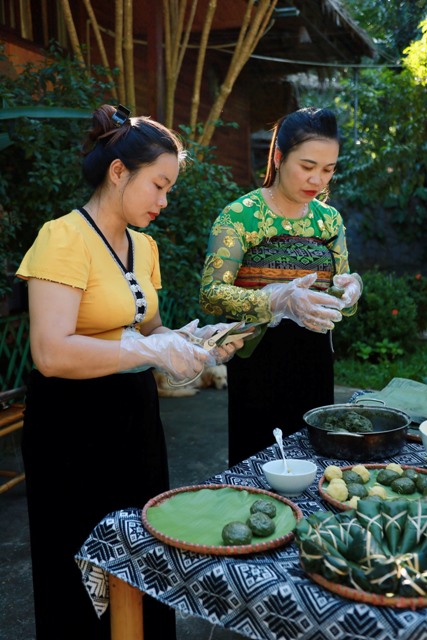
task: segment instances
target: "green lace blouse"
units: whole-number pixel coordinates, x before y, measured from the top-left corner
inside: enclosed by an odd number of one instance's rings
[[[268,323],[271,318],[268,296],[262,289],[266,284],[289,281],[316,271],[318,276],[315,285],[316,289],[325,290],[331,285],[334,274],[349,273],[348,255],[344,224],[340,213],[333,207],[315,199],[310,203],[308,213],[302,219],[290,219],[277,215],[269,208],[262,195],[262,190],[258,188],[227,205],[214,222],[211,230],[201,282],[200,299],[201,308],[208,314],[222,315],[247,322]],[[356,312],[357,304],[343,311],[343,315],[352,315]]]

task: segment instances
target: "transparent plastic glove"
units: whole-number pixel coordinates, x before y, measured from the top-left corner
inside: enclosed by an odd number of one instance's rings
[[[289,283],[278,283],[265,286],[262,291],[270,295],[270,308],[274,316],[268,326],[273,327],[278,325],[283,318],[291,319],[300,326],[321,333],[325,333],[329,330],[334,328],[334,323],[341,321],[342,317],[340,311],[344,306],[342,300],[321,292],[309,289],[317,279],[317,275],[313,273],[301,278],[297,278]]]
[[[215,334],[224,330],[229,329],[238,324],[237,322],[231,323],[219,323],[202,327],[198,327],[199,319],[194,319],[189,323],[176,331],[184,336],[190,334],[203,341],[207,340]],[[217,346],[209,352],[214,359],[216,364],[222,364],[231,359],[236,351],[244,345],[244,340],[237,340],[224,345]]]
[[[341,298],[341,300],[344,304],[346,308],[353,306],[360,298],[363,288],[363,283],[361,277],[356,273],[352,274],[338,274],[333,277],[333,284],[336,286],[345,290],[345,292]]]
[[[178,332],[186,333],[190,333],[196,337],[201,339],[206,340],[210,338],[216,333],[225,329],[229,328],[238,323],[219,323],[211,325],[207,325],[203,327],[198,327],[199,319],[194,319],[182,328],[175,330]]]
[[[173,380],[181,381],[193,378],[201,373],[205,365],[210,366],[216,363],[210,353],[201,347],[188,341],[174,331],[150,335],[145,337],[133,328],[125,328],[122,333],[119,356],[119,372],[134,372],[153,367],[163,371]]]

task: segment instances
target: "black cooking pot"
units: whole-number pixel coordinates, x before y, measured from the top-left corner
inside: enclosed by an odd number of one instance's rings
[[[398,453],[405,443],[407,430],[411,420],[410,416],[399,410],[386,407],[377,407],[347,404],[335,404],[313,409],[305,413],[303,417],[307,426],[310,443],[316,451],[325,456],[350,461],[365,461],[386,459]],[[326,420],[332,417],[337,418],[344,417],[349,412],[354,412],[369,419],[373,425],[373,432],[350,433],[328,430],[322,427]]]

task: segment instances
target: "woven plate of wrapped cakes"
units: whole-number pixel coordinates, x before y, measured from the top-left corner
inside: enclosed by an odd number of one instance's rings
[[[340,509],[338,513],[319,511],[308,516],[299,521],[295,530],[295,540],[299,548],[301,565],[314,581],[331,591],[347,598],[376,605],[415,609],[427,606],[427,470],[393,463],[389,465],[360,464],[349,467],[327,466],[319,484],[319,491],[323,499]]]

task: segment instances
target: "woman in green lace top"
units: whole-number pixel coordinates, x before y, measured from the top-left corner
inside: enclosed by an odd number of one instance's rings
[[[206,313],[262,325],[258,338],[249,341],[238,357],[228,363],[229,425],[229,464],[233,465],[271,444],[273,428],[280,427],[285,435],[304,427],[303,416],[308,409],[334,403],[333,356],[331,331],[342,316],[355,314],[363,283],[357,274],[350,274],[344,224],[340,213],[326,202],[327,189],[336,167],[339,150],[339,136],[335,115],[327,109],[306,108],[295,112],[279,120],[274,128],[264,185],[227,205],[212,225],[201,283],[200,304]],[[341,299],[325,292],[332,286],[345,289]]]

